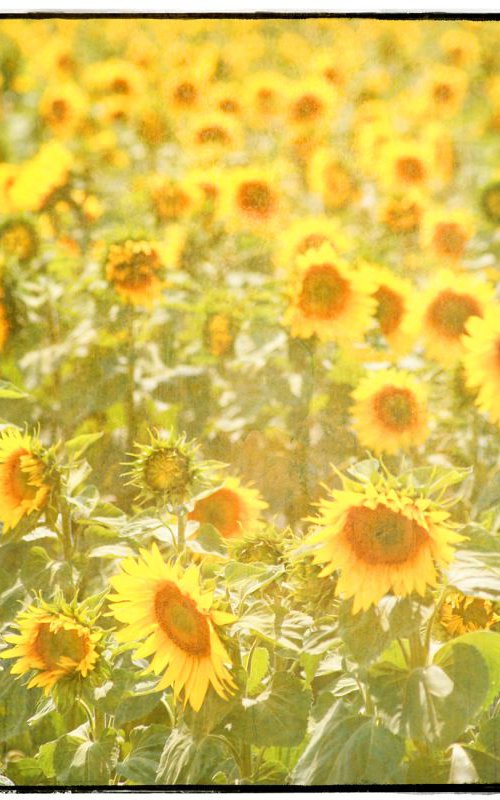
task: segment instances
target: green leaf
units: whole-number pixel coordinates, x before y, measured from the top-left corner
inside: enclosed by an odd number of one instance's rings
[[[464,549],[456,553],[454,560],[447,570],[446,574],[448,583],[465,594],[495,601],[500,600],[500,551],[494,552],[488,552],[469,550]]]
[[[65,447],[72,461],[76,461],[79,460],[91,445],[103,437],[103,432],[97,432],[99,433],[83,434],[78,436],[65,442]]]
[[[27,721],[34,712],[37,699],[37,691],[29,690],[5,670],[0,675],[0,742],[4,742],[21,733],[26,729]]]
[[[113,729],[109,728],[105,730],[100,739],[95,743],[88,738],[87,724],[58,739],[54,750],[53,761],[58,785],[107,785],[118,758],[119,746],[117,740],[117,732]]]
[[[383,619],[379,610],[373,607],[366,611],[362,611],[355,615],[351,613],[352,601],[345,601],[340,605],[338,621],[338,634],[350,652],[359,663],[368,663],[375,660],[388,645],[392,638],[388,625]]]
[[[435,665],[414,669],[410,674],[406,685],[405,700],[402,710],[402,718],[403,726],[407,728],[409,737],[417,741],[424,741],[434,744],[439,741],[444,725],[444,720],[442,714],[442,705],[439,701],[449,697],[453,690],[453,682],[443,669]]]
[[[118,776],[136,784],[150,784],[154,783],[161,755],[171,731],[167,726],[155,724],[148,726],[138,726],[131,731],[130,738],[130,750],[124,760],[118,763],[117,768]]]
[[[283,575],[285,571],[285,565],[244,564],[234,561],[226,565],[224,575],[229,589],[236,590],[242,599],[255,592],[264,588]]]
[[[468,633],[449,641],[439,649],[434,656],[434,662],[439,665],[446,661],[451,650],[462,645],[466,645],[476,649],[486,665],[488,672],[487,682],[488,686],[482,704],[483,709],[488,706],[500,692],[500,634],[495,632],[482,630]],[[480,662],[476,659],[478,670],[482,673]],[[468,674],[475,674],[473,671]],[[478,675],[478,680],[482,676]]]
[[[0,399],[20,399],[25,398],[31,396],[23,390],[17,387],[11,383],[6,381],[0,380]]]
[[[115,725],[120,726],[126,723],[146,717],[160,702],[162,694],[161,692],[150,692],[146,693],[138,693],[124,698],[117,707],[115,717]]]
[[[373,720],[369,720],[355,730],[347,740],[337,756],[332,782],[336,784],[389,784],[394,782],[394,776],[405,754],[405,741],[378,724]]]
[[[251,655],[250,668],[248,675],[246,688],[247,694],[252,695],[257,691],[268,672],[270,659],[268,650],[263,647],[256,647]],[[245,663],[245,667],[248,668],[248,661],[250,656],[248,656]]]
[[[189,784],[208,785],[212,783],[214,775],[219,772],[226,772],[226,765],[234,770],[234,761],[228,754],[228,747],[221,738],[210,735],[201,739],[196,739],[186,728],[176,728],[171,733],[165,744],[161,757],[156,779],[156,784],[168,785]]]
[[[205,524],[200,526],[194,537],[190,537],[186,539],[186,546],[190,551],[204,555],[212,555],[220,557],[226,557],[228,552],[226,543],[216,528],[209,524]]]
[[[464,745],[463,748],[472,761],[478,776],[478,783],[496,784],[500,783],[500,759],[493,755],[470,746]]]
[[[474,783],[478,781],[478,774],[471,757],[465,748],[457,744],[451,745],[451,755],[450,770],[448,784],[459,784]]]
[[[254,699],[243,699],[244,708],[230,716],[232,734],[247,741],[262,746],[273,746],[290,747],[300,744],[306,733],[308,717],[312,701],[311,690],[303,688],[302,682],[291,674],[283,672],[276,672],[269,687]]]

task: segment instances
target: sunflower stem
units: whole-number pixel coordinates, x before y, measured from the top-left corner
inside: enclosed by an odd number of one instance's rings
[[[127,408],[128,422],[127,445],[129,453],[132,450],[136,436],[136,428],[137,424],[136,420],[135,397],[135,372],[136,358],[135,339],[134,320],[135,318],[133,306],[128,303],[127,310],[127,341],[128,349],[127,372]]]
[[[438,598],[433,611],[428,621],[425,635],[424,646],[426,657],[426,663],[428,663],[430,658],[430,648],[433,626],[441,607],[444,601],[449,587],[446,584],[443,588]]]
[[[177,543],[179,555],[182,557],[184,555],[186,547],[185,535],[186,521],[185,515],[183,510],[177,510]]]
[[[252,769],[251,744],[243,740],[241,744],[240,759],[239,765],[240,767],[241,777],[244,781],[251,778]]]

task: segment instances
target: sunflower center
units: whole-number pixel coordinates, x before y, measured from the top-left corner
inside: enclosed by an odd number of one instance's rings
[[[467,238],[461,226],[456,223],[448,222],[450,223],[441,223],[437,225],[433,238],[434,243],[439,252],[445,255],[453,256],[457,257],[461,255],[466,244]]]
[[[439,103],[446,103],[450,101],[453,96],[453,92],[451,88],[448,84],[442,83],[444,84],[439,84],[434,87],[433,94],[435,101]]]
[[[313,119],[321,113],[323,107],[321,102],[312,94],[305,94],[296,101],[293,107],[292,116],[299,121]]]
[[[38,490],[36,486],[30,484],[30,471],[26,469],[24,461],[26,457],[33,463],[34,459],[33,455],[24,449],[21,449],[11,454],[6,464],[8,471],[8,486],[13,495],[17,498],[18,502],[22,500],[31,500],[35,498]]]
[[[342,277],[334,266],[327,264],[313,266],[304,277],[299,302],[299,306],[306,315],[316,317],[320,319],[330,319],[336,317],[343,309],[349,294],[349,282]]]
[[[239,522],[241,521],[241,505],[240,500],[237,494],[229,489],[222,488],[211,495],[197,502],[194,510],[190,516],[201,523],[209,524],[216,528],[224,538],[229,538],[238,534],[240,530]]]
[[[263,218],[271,216],[275,209],[276,203],[270,188],[265,182],[256,180],[254,181],[248,181],[242,184],[238,193],[238,202],[241,208],[248,213]]]
[[[261,88],[257,93],[257,98],[262,112],[267,113],[273,110],[276,102],[276,96],[274,91],[270,89],[266,88]]]
[[[302,254],[308,251],[309,249],[318,248],[324,243],[328,241],[327,237],[321,234],[314,234],[314,233],[305,237],[300,243],[296,249],[297,254]]]
[[[179,103],[187,105],[191,105],[195,101],[196,97],[196,90],[193,84],[186,82],[178,86],[175,92],[175,98]]]
[[[234,113],[238,111],[239,107],[236,101],[232,99],[228,98],[223,100],[219,103],[219,109],[225,113]]]
[[[218,126],[211,126],[204,128],[198,132],[198,140],[200,144],[211,143],[219,143],[224,144],[229,142],[229,136],[226,130]]]
[[[166,186],[157,191],[154,196],[158,215],[165,220],[174,220],[178,218],[189,209],[190,203],[189,196],[178,187],[170,187]]]
[[[452,338],[457,338],[465,333],[465,324],[471,315],[482,316],[480,307],[476,300],[469,295],[456,293],[451,290],[445,290],[438,295],[430,305],[426,315],[429,322],[443,335]]]
[[[388,386],[379,391],[374,399],[374,407],[377,417],[381,420],[383,424],[392,429],[398,431],[404,431],[411,427],[416,418],[417,410],[415,399],[413,395],[409,390],[392,386]]]
[[[147,459],[144,466],[144,479],[146,483],[152,490],[174,494],[185,491],[190,479],[190,466],[189,459],[174,447],[167,447],[151,454]]]
[[[485,601],[476,597],[470,604],[466,605],[464,604],[459,613],[465,626],[475,627],[481,629],[487,627],[490,620],[490,616],[488,610],[485,605]]]
[[[155,274],[160,271],[161,265],[157,255],[154,251],[144,251],[134,252],[129,250],[123,253],[123,259],[118,261],[113,265],[112,278],[115,282],[133,290],[137,290],[150,284]],[[118,259],[120,258],[119,252],[117,253]]]
[[[389,335],[397,329],[401,321],[404,311],[404,305],[402,297],[389,287],[383,285],[374,293],[378,304],[375,316],[379,323],[380,329],[385,336]]]
[[[111,87],[111,91],[118,94],[128,94],[130,91],[130,86],[127,80],[123,78],[116,78],[112,83]]]
[[[391,510],[384,505],[380,504],[373,509],[362,507],[352,508],[348,514],[345,530],[349,543],[358,559],[363,562],[370,564],[401,564],[413,558],[418,551],[426,536],[425,531],[412,520],[400,513]]]
[[[425,175],[423,164],[418,158],[409,156],[398,159],[396,168],[397,170],[398,177],[402,180],[410,183],[422,181]]]
[[[173,642],[183,651],[193,656],[206,656],[210,654],[210,633],[208,621],[204,615],[199,612],[194,601],[182,593],[174,583],[166,581],[156,593],[154,603],[156,618],[160,627]]]
[[[51,119],[56,122],[62,122],[66,118],[68,111],[68,105],[64,99],[60,98],[53,101],[51,105],[50,114]]]
[[[46,669],[55,669],[61,666],[61,659],[66,658],[71,659],[77,663],[81,662],[87,654],[87,649],[83,637],[78,636],[77,632],[72,630],[67,630],[51,631],[49,623],[42,623],[40,626],[36,636],[35,647],[37,654],[44,663]]]

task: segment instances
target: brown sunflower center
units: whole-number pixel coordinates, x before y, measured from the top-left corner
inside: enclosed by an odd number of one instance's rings
[[[383,218],[384,223],[394,231],[399,232],[406,232],[415,230],[419,226],[422,213],[421,209],[418,203],[403,199],[394,199],[388,203],[384,211]]]
[[[173,582],[165,581],[156,593],[154,603],[156,618],[160,627],[166,634],[181,650],[190,655],[202,657],[210,654],[210,631],[207,618],[199,612],[194,601],[182,592]]]
[[[310,120],[316,118],[321,113],[323,106],[320,100],[314,94],[304,94],[293,104],[292,113],[293,118],[299,121]]]
[[[445,104],[451,100],[453,96],[453,91],[449,84],[442,83],[436,85],[433,90],[433,95],[436,102]]]
[[[244,182],[240,187],[238,193],[238,204],[246,213],[263,219],[271,216],[275,210],[276,206],[276,200],[268,184],[263,181],[256,180]]]
[[[190,480],[190,463],[188,458],[175,447],[166,447],[152,453],[145,462],[143,475],[145,483],[154,491],[163,492],[173,495],[184,492]]]
[[[458,223],[449,222],[447,223],[439,223],[436,227],[433,238],[433,243],[440,254],[456,257],[461,256],[465,247],[467,240],[466,234],[462,228]]]
[[[153,279],[161,270],[161,264],[157,253],[146,246],[144,249],[138,249],[142,246],[137,245],[137,249],[128,247],[112,249],[108,263],[112,280],[117,284],[128,289],[137,290],[149,286]]]
[[[395,512],[384,505],[380,504],[373,509],[362,507],[353,508],[349,511],[346,523],[345,530],[349,543],[358,559],[363,562],[370,564],[402,564],[412,559],[416,554],[428,535],[419,525],[399,512]]]
[[[202,524],[209,524],[216,528],[224,538],[229,538],[237,534],[241,531],[239,524],[241,520],[241,504],[240,499],[236,493],[226,488],[222,488],[211,495],[197,502],[193,511],[189,517],[198,521]]]
[[[121,77],[117,77],[119,78],[114,79],[110,87],[112,92],[119,94],[130,94],[130,86],[127,80]]]
[[[61,658],[69,658],[79,664],[87,654],[87,647],[84,638],[79,636],[75,630],[67,630],[51,631],[49,623],[42,623],[37,633],[35,643],[35,648],[39,657],[43,662],[46,669],[55,669],[61,666]]]
[[[310,249],[318,248],[324,243],[328,241],[328,237],[321,234],[316,234],[312,233],[305,237],[299,244],[296,249],[297,254],[302,254],[306,252]]]
[[[191,204],[189,196],[180,187],[172,186],[164,186],[153,192],[153,197],[157,213],[160,218],[167,221],[175,220],[188,211]]]
[[[417,416],[417,405],[413,393],[407,389],[391,386],[387,386],[377,393],[373,402],[375,412],[377,417],[385,426],[396,431],[401,432],[406,430],[414,424]]]
[[[184,82],[177,87],[174,94],[175,100],[181,104],[186,105],[191,105],[195,102],[197,93],[194,85],[188,82]]]
[[[225,113],[235,113],[239,110],[239,106],[235,99],[227,98],[220,101],[219,106],[220,110]]]
[[[465,333],[465,325],[470,316],[482,316],[481,309],[477,301],[469,295],[457,293],[451,290],[444,290],[436,297],[429,307],[426,316],[429,323],[443,335],[452,338],[457,338]]]
[[[32,464],[34,460],[34,456],[24,449],[21,448],[10,455],[5,465],[7,470],[7,476],[6,485],[12,495],[16,498],[17,502],[34,499],[38,490],[35,485],[30,485],[30,471],[26,469],[23,463],[25,456],[29,458]]]
[[[200,144],[212,143],[227,144],[230,140],[228,133],[225,129],[219,126],[208,126],[208,127],[201,129],[198,133],[197,137]]]
[[[60,98],[54,100],[51,105],[50,110],[50,117],[52,121],[57,122],[62,122],[66,119],[69,110],[67,102],[64,99]]]
[[[409,183],[416,183],[422,181],[425,176],[425,171],[422,163],[418,158],[407,156],[398,159],[396,167],[398,177],[402,180]]]
[[[8,223],[0,232],[1,244],[8,254],[16,256],[21,260],[27,260],[36,254],[37,246],[37,237],[35,232],[28,224],[13,222],[15,223]]]
[[[375,292],[375,297],[377,301],[376,319],[378,320],[381,331],[386,336],[394,332],[400,324],[404,311],[404,303],[402,297],[392,289],[387,286],[383,285]]]
[[[298,304],[306,316],[316,317],[325,320],[337,317],[343,309],[350,293],[349,282],[341,276],[336,268],[332,264],[314,265],[309,269],[303,280]]]

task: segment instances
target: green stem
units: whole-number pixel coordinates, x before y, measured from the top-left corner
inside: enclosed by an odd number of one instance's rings
[[[251,744],[243,740],[241,744],[240,761],[239,759],[240,765],[241,777],[244,781],[251,778],[252,770]]]
[[[95,742],[97,739],[96,722],[93,714],[91,710],[85,701],[80,696],[77,699],[78,704],[83,708],[86,714],[89,724],[92,738]]]
[[[424,666],[427,662],[427,651],[423,645],[420,636],[420,632],[418,631],[409,635],[410,657],[410,666],[413,668]]]
[[[127,376],[127,404],[128,426],[127,446],[128,452],[132,451],[136,435],[137,422],[136,418],[135,399],[134,395],[135,391],[135,371],[136,357],[135,342],[134,319],[134,310],[132,305],[127,306],[127,329],[128,351]]]
[[[448,590],[448,586],[444,586],[436,603],[432,614],[427,624],[424,643],[426,658],[426,663],[428,663],[430,656],[430,648],[432,633],[432,629],[437,616],[444,601]]]

